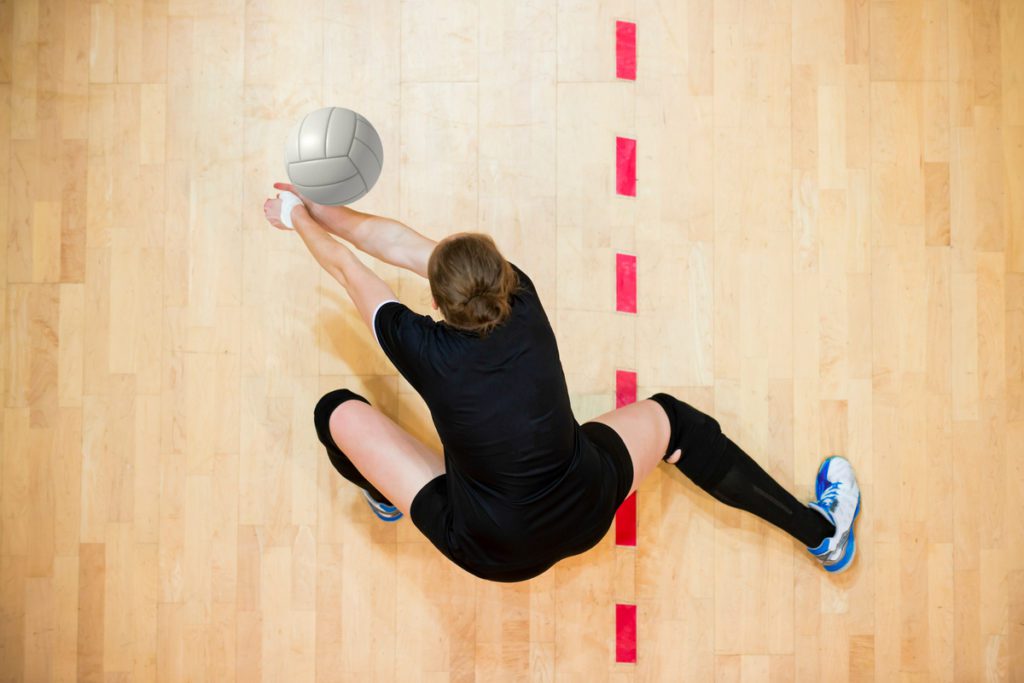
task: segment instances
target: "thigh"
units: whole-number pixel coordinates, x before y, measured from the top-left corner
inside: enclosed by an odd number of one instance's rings
[[[670,435],[670,424],[667,416],[659,404],[650,400],[642,400],[604,414],[590,421],[600,422],[614,429],[626,445],[633,465],[634,477],[630,493],[634,492],[648,475],[652,473],[665,455]]]
[[[445,472],[442,458],[432,451],[377,409],[360,401],[350,400],[341,404],[332,412],[329,422],[331,435],[337,445],[363,475],[402,512],[409,516],[413,498],[429,482]]]

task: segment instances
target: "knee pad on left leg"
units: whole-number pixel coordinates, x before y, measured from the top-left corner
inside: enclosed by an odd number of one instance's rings
[[[334,440],[330,428],[330,417],[339,406],[347,401],[356,400],[371,405],[367,399],[347,389],[337,389],[326,394],[319,400],[314,409],[314,422],[318,438],[325,447],[329,460],[337,472],[343,477],[365,491],[378,502],[391,505],[390,501],[368,481],[342,450]]]
[[[737,447],[722,432],[717,420],[668,394],[660,393],[651,396],[665,411],[670,423],[670,439],[665,459],[677,449],[682,450],[682,456],[674,466],[703,489],[708,490],[715,487],[732,466],[736,456]]]
[[[324,445],[334,445],[329,426],[330,417],[334,410],[343,403],[350,400],[358,400],[370,405],[369,401],[360,395],[347,389],[342,388],[330,392],[321,397],[314,409],[314,424],[319,438]]]

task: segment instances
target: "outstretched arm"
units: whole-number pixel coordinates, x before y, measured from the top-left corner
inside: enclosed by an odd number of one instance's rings
[[[319,264],[344,287],[367,325],[372,329],[374,313],[380,303],[398,299],[388,284],[356,257],[354,253],[343,244],[334,239],[318,221],[313,218],[303,206],[299,205],[291,210],[291,220],[294,228]],[[280,220],[280,198],[266,201],[264,208],[268,220],[276,227],[287,230]]]
[[[409,270],[426,278],[428,260],[437,243],[399,221],[358,211],[344,206],[328,206],[317,204],[302,197],[309,214],[331,233],[349,242],[358,249],[387,263]],[[275,183],[275,188],[295,192],[294,186],[283,183]]]

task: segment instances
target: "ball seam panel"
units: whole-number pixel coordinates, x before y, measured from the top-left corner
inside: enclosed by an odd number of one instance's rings
[[[302,143],[301,145],[303,128],[306,121],[309,117],[308,113],[302,120],[300,124],[296,142],[298,161],[306,161],[302,157]]]
[[[336,108],[331,108],[327,124],[325,128],[324,143],[324,149],[323,158],[327,158],[327,151],[328,141],[330,138],[330,128]]]
[[[354,139],[358,139],[367,149],[376,160],[381,169],[383,168],[382,160],[377,154],[373,148],[374,147],[366,142],[366,141],[354,134]],[[351,151],[351,144],[350,146],[350,153]],[[379,135],[378,138],[379,141]]]
[[[347,177],[327,183],[319,184],[302,184],[301,186],[305,188],[314,188],[325,187],[342,183],[352,179],[358,174],[365,187],[365,180],[361,174],[357,170],[356,173]]]

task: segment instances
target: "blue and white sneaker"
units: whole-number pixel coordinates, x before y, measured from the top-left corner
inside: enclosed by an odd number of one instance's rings
[[[853,525],[860,508],[860,491],[851,463],[841,456],[833,456],[824,460],[819,469],[816,482],[816,490],[817,500],[807,505],[824,516],[837,529],[833,537],[825,538],[817,548],[807,548],[822,564],[826,571],[835,573],[845,570],[851,563],[855,555],[856,549]]]
[[[395,522],[399,520],[403,517],[403,513],[394,506],[380,502],[373,498],[371,494],[364,489],[360,489],[371,509],[378,518],[386,522]]]

